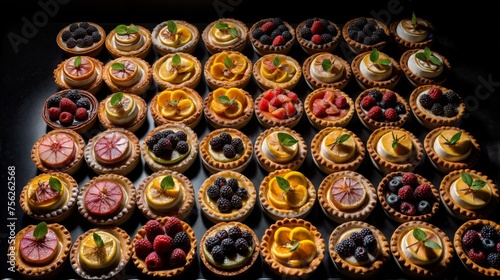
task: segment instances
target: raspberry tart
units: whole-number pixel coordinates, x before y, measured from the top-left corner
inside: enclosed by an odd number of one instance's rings
[[[372,225],[361,221],[348,221],[341,224],[332,231],[329,238],[328,246],[330,257],[334,264],[336,269],[344,275],[348,277],[359,278],[366,278],[376,276],[384,268],[390,257],[390,252],[389,243],[384,234],[378,229]]]
[[[264,91],[270,89],[278,87],[291,90],[297,85],[302,75],[301,67],[297,60],[296,60],[290,56],[274,53],[270,53],[259,58],[253,65],[253,76],[258,86]]]
[[[241,52],[245,49],[248,39],[248,28],[242,21],[232,18],[221,18],[208,24],[204,29],[201,35],[204,44],[207,50],[210,54],[214,54],[218,52],[229,51],[236,51]]]
[[[81,22],[74,22],[60,30],[56,38],[56,43],[63,51],[66,56],[86,56],[95,57],[99,55],[104,48],[106,33],[104,29],[99,25],[92,22],[83,21]]]
[[[237,51],[223,51],[214,54],[208,58],[204,65],[204,69],[203,71],[206,82],[210,89],[214,90],[221,87],[231,88],[232,87],[243,88],[247,86],[252,77],[252,61],[242,53]]]
[[[277,54],[287,54],[293,46],[296,40],[295,29],[287,22],[278,17],[268,18],[262,19],[254,23],[249,30],[249,39],[254,51],[261,56],[272,53]]]
[[[72,56],[58,64],[56,68],[53,72],[53,76],[56,84],[62,89],[79,89],[87,91],[95,95],[99,92],[104,82],[103,78],[104,70],[104,64],[97,59],[89,56]]]
[[[318,88],[307,95],[304,104],[305,112],[309,121],[315,128],[320,130],[329,127],[346,127],[354,115],[355,109],[355,105],[351,97],[341,90],[334,88]]]
[[[411,85],[415,87],[426,85],[440,85],[444,83],[448,77],[451,70],[451,64],[444,56],[432,50],[428,47],[421,49],[411,49],[406,51],[401,55],[399,63],[402,71]]]
[[[123,57],[136,57],[144,59],[148,56],[152,47],[152,43],[151,32],[146,28],[142,26],[133,24],[125,25],[127,24],[119,24],[107,34],[105,44],[106,48],[113,58]]]
[[[153,77],[159,88],[163,90],[175,87],[187,87],[193,89],[197,87],[201,79],[202,73],[202,65],[198,58],[188,53],[178,52],[167,54],[161,57],[153,63],[152,67]]]
[[[390,32],[392,37],[398,46],[399,47],[404,50],[411,49],[422,49],[433,45],[435,40],[435,31],[433,25],[428,21],[422,18],[416,16],[413,12],[411,17],[407,17],[400,20],[394,21],[389,25]]]
[[[150,112],[155,122],[155,124],[160,125],[168,123],[174,123],[183,124],[193,129],[200,121],[203,115],[203,100],[197,91],[191,88],[185,87],[174,87],[172,88],[166,89],[156,94],[150,102]]]
[[[310,89],[315,90],[319,88],[336,88],[342,90],[347,85],[351,78],[352,72],[350,64],[342,58],[334,54],[327,52],[317,52],[306,58],[302,65],[302,72],[305,80]]]
[[[333,222],[342,223],[349,221],[363,221],[371,214],[377,203],[377,198],[375,189],[371,182],[359,173],[349,170],[335,172],[330,174],[325,177],[318,188],[318,200],[323,211]]]
[[[106,63],[103,70],[103,78],[109,89],[113,92],[118,92],[120,91],[138,95],[144,94],[150,86],[153,80],[151,67],[148,62],[138,57],[126,56],[122,57],[119,57]]]
[[[309,18],[298,24],[295,30],[297,42],[306,53],[310,55],[320,52],[325,52],[332,53],[336,48],[341,40],[341,32],[338,26],[333,22],[323,18]]]
[[[252,118],[254,111],[254,102],[252,97],[248,91],[236,87],[226,88],[222,87],[214,90],[205,97],[203,104],[203,109],[206,120],[211,126],[217,129],[226,127],[240,129],[247,125]]]
[[[359,18],[354,18],[346,22],[342,29],[342,36],[351,51],[356,54],[373,50],[374,49],[382,50],[387,44],[390,38],[390,32],[388,27],[382,22],[376,19],[367,17],[357,17]]]
[[[155,49],[160,56],[163,56],[170,53],[182,52],[192,54],[196,49],[200,36],[199,31],[196,26],[183,20],[167,20],[155,26],[152,32],[152,43]]]
[[[209,220],[214,223],[235,221],[240,222],[244,221],[251,213],[254,208],[256,197],[256,191],[254,185],[251,180],[241,173],[233,171],[221,171],[211,175],[205,180],[198,191],[198,203],[205,217]]]
[[[381,52],[376,47],[372,50],[358,54],[351,62],[351,68],[355,78],[361,88],[364,89],[376,87],[392,89],[396,87],[402,75],[400,66],[396,60],[386,54]]]
[[[254,104],[255,108],[255,114],[260,124],[266,128],[278,126],[283,126],[292,128],[300,122],[304,111],[303,103],[295,92],[281,87],[276,87],[265,91],[257,97]]]
[[[135,132],[142,127],[146,120],[148,109],[146,101],[141,97],[137,95],[124,92],[115,92],[117,93],[110,94],[99,103],[98,114],[99,121],[104,128],[109,129],[122,128],[130,131]]]

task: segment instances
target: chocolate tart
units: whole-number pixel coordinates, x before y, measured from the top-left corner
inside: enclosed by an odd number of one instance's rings
[[[106,63],[103,70],[103,78],[109,89],[113,92],[124,92],[132,94],[141,95],[145,93],[150,86],[153,80],[151,65],[140,57],[124,56],[123,57],[119,57]]]
[[[104,48],[105,44],[106,33],[104,29],[99,25],[95,23],[91,22],[76,22],[66,26],[60,30],[56,38],[56,43],[66,56],[86,56],[95,57],[99,55]],[[77,40],[70,34],[75,32],[78,27],[84,28],[86,32],[85,35],[89,34],[93,36],[92,44],[88,46],[81,47],[77,45]],[[90,34],[88,30],[90,26],[93,26]],[[68,40],[72,37],[73,42],[69,43]],[[68,36],[68,39],[64,40],[62,38]],[[99,34],[94,36],[93,34]]]
[[[252,61],[242,53],[237,51],[221,51],[210,56],[204,65],[203,71],[206,82],[210,89],[213,90],[222,87],[230,88],[231,87],[243,88],[247,86],[252,77]]]
[[[99,121],[104,128],[107,129],[123,128],[132,132],[136,132],[145,122],[147,118],[148,107],[146,101],[138,95],[125,93],[122,92],[122,98],[113,106],[114,102],[115,94],[111,94],[99,103],[98,112],[98,117]],[[135,103],[129,114],[124,107],[130,103]],[[113,111],[111,114],[108,112],[107,107]]]
[[[333,22],[323,18],[310,18],[303,21],[298,24],[295,29],[296,39],[301,48],[308,54],[310,55],[321,52],[325,52],[332,53],[337,47],[341,40],[341,31],[337,25]],[[317,38],[322,38],[318,44]],[[312,37],[317,34],[313,41]],[[314,24],[315,28],[311,28]]]
[[[449,61],[445,57],[438,53],[432,51],[432,54],[442,61],[442,66],[441,64],[442,72],[435,77],[426,77],[415,73],[410,67],[418,62],[412,63],[410,61],[417,52],[423,52],[423,49],[411,49],[406,51],[401,55],[399,63],[402,71],[406,77],[408,81],[412,86],[417,87],[424,85],[440,85],[444,83],[447,79],[451,71],[451,65]]]
[[[279,87],[266,90],[255,99],[254,107],[255,114],[259,122],[263,127],[268,128],[279,126],[282,126],[292,128],[298,124],[303,116],[304,106],[302,102],[296,93],[288,89]]]
[[[19,199],[19,204],[26,215],[32,218],[53,223],[61,222],[74,212],[78,193],[79,191],[78,184],[74,178],[66,173],[58,172],[52,172],[48,173],[41,173],[34,177],[26,184],[21,192]],[[42,204],[38,206],[35,200],[39,198],[36,194],[36,189],[40,187],[45,188],[51,188],[43,192],[46,194],[49,193],[58,192],[50,186],[51,178],[57,179],[62,187],[60,194],[60,198],[49,206]]]
[[[156,125],[160,125],[169,123],[174,124],[183,124],[193,129],[200,121],[203,116],[203,99],[196,90],[186,87],[174,87],[162,91],[156,94],[150,102],[150,112],[154,120]],[[191,100],[193,108],[188,109],[179,106],[179,101],[184,99]],[[168,96],[168,94],[173,95],[171,94],[177,91],[181,91],[181,97],[177,99],[177,97]],[[167,97],[160,97],[160,95],[167,95]],[[162,113],[166,109],[168,113]]]
[[[351,78],[352,72],[350,64],[342,58],[334,54],[327,52],[317,52],[306,58],[302,65],[302,73],[306,82],[310,89],[315,90],[319,88],[336,88],[342,90],[347,85]],[[330,61],[326,64],[322,64],[325,60]]]
[[[325,177],[318,188],[318,200],[325,215],[333,221],[339,223],[343,223],[349,221],[363,221],[369,216],[377,204],[376,190],[369,180],[359,173],[350,170],[334,172]],[[336,197],[343,198],[346,191],[353,194],[350,196],[357,201],[354,205],[349,204],[345,204],[337,200]],[[337,184],[339,185],[337,190]]]
[[[104,72],[104,63],[90,56],[71,56],[57,65],[53,72],[53,75],[56,85],[63,89],[79,89],[87,91],[95,95],[100,91],[104,82],[103,76]],[[81,62],[75,62],[81,59]]]
[[[181,173],[169,170],[162,170],[153,173],[142,180],[137,189],[137,208],[149,219],[156,219],[165,216],[171,216],[176,217],[182,220],[186,218],[191,212],[195,203],[195,197],[193,184],[186,176]],[[161,183],[167,176],[171,176],[175,185],[178,185],[178,191],[167,188],[162,192]],[[163,205],[165,201],[155,204],[150,201],[149,197],[153,197],[166,200],[167,204]],[[159,183],[160,188],[154,186]],[[176,191],[178,195],[174,195]],[[148,196],[148,190],[150,193]],[[155,190],[150,188],[155,188]]]
[[[256,191],[254,185],[251,180],[239,172],[231,171],[221,171],[211,175],[201,185],[197,195],[198,203],[205,217],[209,220],[214,223],[235,221],[240,222],[244,221],[251,213],[254,208],[256,200]],[[219,202],[221,204],[223,199],[227,199],[231,206],[228,209],[219,207]],[[225,193],[228,189],[225,187],[224,194],[220,194],[221,187],[227,186],[233,190]],[[231,185],[231,183],[226,182],[231,178],[236,180],[236,185]],[[215,185],[217,195],[210,193],[213,189],[212,185]],[[237,196],[240,198],[235,200],[234,205],[232,202],[232,196]],[[217,179],[220,177],[225,179],[223,180]],[[239,206],[237,202],[239,200],[241,203]],[[216,183],[222,181],[219,185]]]
[[[306,115],[309,121],[315,128],[320,130],[329,127],[344,127],[348,125],[354,115],[355,109],[355,104],[351,97],[341,90],[334,88],[318,88],[307,95],[304,103],[305,103],[304,107]]]
[[[416,18],[416,25],[413,24],[411,16],[410,18],[404,18],[400,20],[394,21],[390,23],[389,28],[391,36],[398,47],[405,51],[409,49],[421,49],[432,46],[435,41],[435,34],[436,32],[432,24],[428,21],[424,19],[420,18]]]
[[[83,185],[80,190],[77,199],[78,209],[81,215],[91,223],[98,226],[118,226],[129,220],[135,209],[137,197],[135,187],[132,181],[126,177],[116,174],[104,174],[94,177]],[[91,195],[97,197],[92,200],[88,197]],[[104,198],[108,198],[105,206],[104,204]],[[102,203],[101,205],[93,205],[95,203]],[[94,210],[92,206],[100,207]],[[92,202],[92,205],[87,204]]]
[[[342,36],[351,51],[356,54],[373,50],[374,49],[382,50],[388,44],[390,33],[389,29],[387,25],[377,19],[373,18],[363,17],[358,17],[350,20],[345,23],[342,29]],[[374,41],[370,44],[366,44],[365,41],[361,42],[358,38],[352,38],[349,33],[349,30],[355,27],[359,28],[364,33],[365,37],[369,37],[373,36],[375,30],[381,30],[377,32],[379,39]],[[374,21],[373,25],[370,29],[369,35],[362,29],[367,23]]]
[[[107,34],[105,44],[106,48],[112,57],[116,58],[125,56],[130,57],[136,57],[144,59],[148,56],[152,47],[151,31],[144,27],[143,26],[131,24],[127,26],[122,24],[117,26]],[[130,28],[137,28],[137,32],[130,32]]]
[[[154,62],[152,66],[152,75],[160,90],[168,89],[174,87],[181,87],[196,88],[201,80],[202,74],[202,65],[196,56],[188,53],[178,52],[173,53],[169,53],[161,57]],[[177,56],[180,58],[180,62],[177,64],[173,58]]]
[[[395,88],[399,81],[402,75],[401,68],[397,61],[385,54],[379,51],[381,58],[389,59],[391,62],[389,67],[391,72],[387,77],[376,77],[379,74],[371,70],[373,66],[378,70],[380,64],[375,62],[371,62],[370,58],[372,51],[368,51],[359,54],[355,57],[353,59],[351,63],[351,68],[356,81],[357,81],[359,86],[363,89],[366,89],[376,87],[391,89]],[[364,73],[368,73],[374,77],[369,77]],[[367,66],[362,63],[372,63]]]
[[[287,22],[278,17],[268,18],[262,19],[256,22],[250,27],[249,32],[249,39],[253,49],[258,55],[263,56],[269,54],[285,54],[289,53],[295,43],[296,39],[295,29]],[[264,35],[267,35],[273,40],[280,35],[283,37],[282,43],[277,45],[270,42],[262,42],[260,38]],[[283,30],[283,31],[275,36],[271,33],[279,28]],[[265,28],[261,27],[268,22],[272,22],[272,27]]]
[[[298,84],[302,75],[301,67],[297,60],[290,56],[277,53],[270,53],[261,57],[254,63],[252,72],[254,79],[259,87],[264,91],[270,89],[279,87],[291,90]],[[265,71],[272,71],[272,73],[264,72]]]
[[[206,48],[209,53],[213,54],[224,51],[235,51],[242,52],[246,47],[248,39],[248,28],[242,21],[232,18],[219,18],[219,19],[208,24],[202,32],[201,37]]]
[[[357,278],[367,278],[375,276],[384,268],[390,257],[390,252],[389,243],[384,234],[374,226],[365,222],[359,221],[346,221],[334,229],[330,235],[328,244],[329,254],[331,259],[334,264],[336,269],[344,275],[348,277]],[[353,254],[346,254],[338,250],[343,242],[349,242],[343,240],[352,239],[351,234],[355,232],[358,233],[364,238],[369,235],[373,235],[374,239],[368,238],[370,240],[375,240],[368,246],[362,246],[367,252],[368,260],[363,262],[356,259]]]
[[[152,42],[155,49],[160,56],[163,56],[169,53],[183,52],[191,54],[196,50],[200,36],[199,31],[196,26],[183,20],[167,20],[155,26],[152,32]],[[168,40],[169,45],[164,43],[165,40]],[[161,37],[171,37],[163,40]]]
[[[245,90],[238,88],[227,88],[221,87],[209,93],[205,98],[203,104],[203,109],[206,120],[211,126],[217,129],[226,127],[240,129],[247,125],[250,121],[254,113],[254,102],[250,93]]]

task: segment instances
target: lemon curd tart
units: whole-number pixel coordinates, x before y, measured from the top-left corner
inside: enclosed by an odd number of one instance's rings
[[[373,87],[378,87],[392,89],[397,85],[401,77],[401,70],[398,62],[388,55],[379,51],[376,47],[372,50],[358,54],[351,62],[351,68],[355,78],[361,88],[365,89]]]
[[[169,53],[182,52],[192,54],[196,49],[200,36],[199,31],[195,25],[183,20],[167,20],[155,26],[152,32],[152,43],[155,49],[160,56],[163,56]]]
[[[105,45],[108,51],[114,58],[126,56],[138,57],[144,59],[147,57],[151,50],[152,44],[151,32],[146,28],[142,26],[133,24],[125,25],[127,24],[120,24],[110,31],[106,37]]]
[[[174,87],[181,87],[196,88],[201,80],[202,72],[202,65],[198,58],[192,54],[181,52],[176,52],[167,54],[161,57],[153,63],[152,68],[153,78],[161,90],[163,90]]]
[[[146,101],[141,97],[137,95],[124,92],[115,92],[117,93],[110,94],[99,103],[98,114],[99,121],[103,127],[107,129],[122,128],[134,132],[141,128],[145,122],[147,117],[148,107]]]
[[[432,46],[435,40],[435,31],[433,25],[428,21],[422,18],[418,17],[413,12],[411,17],[406,17],[402,19],[394,21],[389,25],[390,32],[394,40],[399,47],[404,50],[411,49],[420,49]]]
[[[211,54],[224,51],[237,51],[241,52],[245,49],[248,39],[248,28],[242,21],[232,18],[219,18],[219,19],[208,24],[204,29],[201,35],[201,37],[208,52]]]
[[[248,91],[235,87],[226,88],[222,87],[214,90],[205,97],[203,104],[203,109],[206,120],[210,125],[216,129],[226,127],[240,129],[247,125],[250,121],[254,112],[254,102],[252,97]]]
[[[423,85],[440,85],[444,83],[448,77],[451,70],[451,64],[444,56],[432,50],[428,47],[424,47],[423,49],[410,49],[406,51],[401,55],[399,63],[404,74],[411,85],[415,87]]]

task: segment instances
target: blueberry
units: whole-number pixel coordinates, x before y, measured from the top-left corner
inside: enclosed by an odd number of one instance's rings
[[[396,194],[389,194],[386,199],[388,204],[392,207],[397,207],[399,205],[400,201],[400,199],[398,195]]]
[[[405,114],[406,112],[406,110],[403,104],[399,102],[397,103],[396,104],[394,108],[398,114]]]
[[[495,243],[492,239],[488,238],[482,238],[481,240],[483,248],[488,251],[492,251],[496,248],[496,244]]]
[[[424,200],[420,200],[417,207],[417,211],[422,214],[424,214],[431,210],[431,206],[428,201]]]
[[[393,193],[397,193],[399,189],[403,185],[401,180],[401,176],[395,176],[389,181],[388,186],[389,190]]]

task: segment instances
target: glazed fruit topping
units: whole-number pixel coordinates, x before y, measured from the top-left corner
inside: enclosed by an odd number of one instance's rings
[[[300,171],[291,171],[281,176],[275,176],[269,181],[268,188],[267,197],[270,203],[271,203],[276,207],[282,209],[292,209],[301,207],[308,201],[309,195],[307,187],[308,183],[307,179]]]
[[[435,87],[432,88],[426,93],[419,95],[418,100],[423,107],[431,112],[435,115],[450,118],[456,116],[458,113],[458,106],[460,102],[461,98],[456,92],[452,91],[442,92],[441,88]]]
[[[53,122],[60,124],[66,127],[73,125],[76,125],[87,120],[92,109],[93,109],[90,101],[88,97],[83,96],[79,91],[75,89],[71,89],[64,95],[54,95],[50,97],[47,101],[47,107],[49,119]]]
[[[364,17],[360,17],[349,25],[347,30],[348,32],[348,36],[353,40],[359,43],[367,45],[373,45],[383,41],[387,39],[387,36],[384,31],[382,27],[379,26],[377,22],[373,19],[368,19]]]
[[[306,20],[304,25],[299,32],[301,37],[314,43],[319,45],[329,43],[338,35],[338,29],[327,20],[320,18],[310,18]]]
[[[220,176],[218,176],[211,185],[207,188],[206,193],[210,200],[214,201],[218,210],[222,213],[228,213],[233,210],[237,210],[242,208],[244,202],[248,197],[248,192],[244,187],[239,185],[237,178],[227,178]]]
[[[21,239],[19,247],[22,258],[27,262],[36,265],[45,265],[53,260],[57,254],[58,240],[56,233],[47,227],[47,225],[45,222],[41,222],[34,229],[27,232]]]
[[[271,247],[271,252],[276,260],[285,265],[291,267],[307,267],[312,260],[316,257],[318,251],[313,235],[309,229],[299,226],[293,228],[282,226],[275,231],[273,238],[274,241]]]
[[[80,48],[92,47],[95,43],[100,41],[103,35],[99,31],[96,26],[92,25],[87,22],[81,22],[79,23],[74,23],[69,26],[69,29],[64,30],[61,35],[61,40],[65,43],[68,48],[73,48],[78,46]]]
[[[221,229],[216,232],[215,235],[208,237],[203,244],[203,252],[212,265],[225,269],[231,269],[240,267],[247,262],[253,250],[254,243],[252,235],[248,230],[239,228],[239,226],[235,225],[225,229]]]
[[[179,154],[184,154],[188,153],[190,149],[185,132],[181,131],[174,132],[173,130],[162,130],[164,131],[159,131],[153,134],[154,135],[145,141],[148,147],[153,153],[156,156],[162,158],[170,158],[175,151]]]
[[[121,186],[114,181],[110,180],[101,180],[90,186],[85,194],[84,199],[84,203],[86,208],[92,215],[101,216],[105,216],[112,215],[119,211],[121,207],[125,196]]]
[[[342,115],[344,111],[348,110],[349,106],[346,97],[338,93],[334,90],[326,89],[321,98],[321,95],[312,102],[312,112],[316,117],[323,118],[330,116],[338,116]]]
[[[261,112],[269,112],[274,117],[280,119],[284,119],[293,117],[298,113],[297,107],[301,103],[296,93],[289,90],[284,89],[280,87],[276,87],[276,88],[268,90],[263,93],[263,98],[259,101],[258,106]]]
[[[210,139],[209,143],[212,150],[218,152],[222,152],[225,157],[229,159],[233,158],[244,151],[244,145],[241,138],[237,137],[232,137],[228,132],[222,132],[222,133]]]
[[[367,116],[376,121],[383,122],[395,122],[400,120],[402,116],[407,113],[405,105],[401,102],[397,100],[397,95],[393,91],[387,90],[383,92],[378,89],[372,89],[361,99],[360,104],[361,108],[366,112]]]
[[[386,200],[390,207],[401,213],[409,216],[422,215],[430,212],[433,204],[436,202],[432,190],[433,187],[428,183],[420,183],[416,175],[411,172],[407,172],[402,175],[398,175],[394,176],[390,179],[385,187],[386,189]]]
[[[470,259],[477,264],[484,267],[500,268],[500,232],[492,226],[488,225],[482,225],[469,228],[462,237],[462,245],[464,246],[464,250]]]
[[[261,43],[265,45],[279,46],[283,46],[289,41],[293,39],[293,34],[280,18],[272,18],[265,22],[258,28],[254,29],[251,35]],[[283,39],[275,40],[278,36]]]
[[[213,111],[219,115],[222,115],[228,118],[238,118],[243,114],[245,109],[247,105],[247,99],[244,93],[241,89],[237,88],[230,88],[226,89],[221,87],[213,91],[212,95],[213,99],[210,103],[210,107]]]

